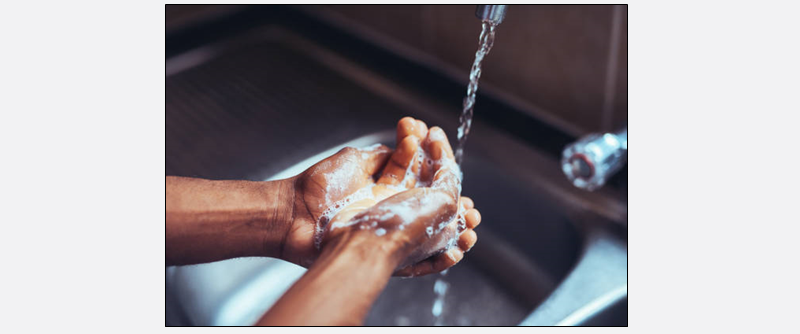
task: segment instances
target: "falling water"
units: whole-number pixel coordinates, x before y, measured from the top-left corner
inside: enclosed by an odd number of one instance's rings
[[[482,31],[479,38],[479,47],[476,52],[474,61],[470,71],[469,82],[467,89],[467,94],[463,101],[463,109],[459,119],[459,126],[457,135],[458,143],[455,154],[456,161],[460,165],[462,161],[464,148],[471,126],[476,95],[481,72],[481,66],[484,58],[490,51],[494,42],[496,24],[485,20],[482,25]],[[435,320],[434,325],[438,326],[443,325],[442,315],[443,311],[445,298],[449,285],[445,280],[447,269],[441,273],[441,277],[436,279],[434,286],[434,302],[431,310]]]
[[[455,154],[456,161],[460,165],[462,161],[464,148],[471,126],[476,94],[481,73],[481,65],[484,58],[492,48],[494,41],[496,24],[485,20],[482,25],[482,31],[479,38],[479,47],[475,55],[475,59],[470,71],[469,82],[467,89],[467,94],[463,101],[463,108],[462,113],[459,118],[459,126],[457,135],[458,139],[458,145]]]
[[[446,270],[441,273],[442,277],[436,279],[433,290],[435,295],[434,302],[432,308],[432,313],[435,319],[434,324],[436,326],[442,326],[443,322],[441,317],[444,305],[445,296],[450,284],[443,279],[447,272]]]

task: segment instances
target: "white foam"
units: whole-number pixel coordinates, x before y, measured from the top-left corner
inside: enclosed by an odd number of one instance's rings
[[[332,203],[332,198],[342,197],[347,187],[352,181],[353,176],[359,167],[359,163],[350,157],[344,159],[339,167],[328,173],[324,174],[326,181],[326,204],[330,206]]]
[[[407,224],[412,222],[418,215],[413,208],[412,203],[415,199],[411,198],[396,204],[396,205],[387,206],[386,209],[390,212],[401,218],[402,224]]]
[[[386,234],[386,230],[383,228],[378,228],[375,232],[375,233],[377,236],[381,236],[385,234]]]
[[[315,240],[315,246],[319,249],[321,245],[322,238],[324,234],[326,225],[343,209],[350,204],[357,201],[374,197],[372,190],[375,185],[369,185],[369,186],[362,188],[342,199],[331,204],[320,216],[316,223]],[[352,225],[350,224],[338,222],[330,227],[333,228],[337,228]]]
[[[378,218],[379,220],[384,221],[389,219],[397,215],[393,212],[388,211]]]

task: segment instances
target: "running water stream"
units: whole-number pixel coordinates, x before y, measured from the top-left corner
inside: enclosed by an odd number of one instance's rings
[[[458,144],[455,153],[455,159],[460,167],[463,157],[463,151],[471,126],[474,110],[475,99],[481,74],[481,68],[483,60],[490,51],[494,43],[496,24],[486,20],[482,24],[482,31],[479,38],[479,47],[476,52],[474,61],[470,71],[467,94],[463,101],[463,107],[462,112],[459,118],[459,125],[457,134]],[[449,285],[445,280],[447,269],[441,273],[441,276],[434,282],[434,302],[432,308],[432,314],[434,317],[434,325],[439,326],[443,325],[442,315],[444,306],[445,298]]]
[[[471,126],[476,95],[481,74],[481,68],[483,60],[490,51],[494,43],[496,24],[489,21],[484,21],[482,25],[482,31],[479,38],[479,47],[476,52],[474,61],[470,71],[469,82],[467,89],[467,94],[463,101],[463,107],[462,112],[459,118],[459,125],[457,134],[458,144],[455,154],[456,162],[461,165],[463,157],[463,151]]]

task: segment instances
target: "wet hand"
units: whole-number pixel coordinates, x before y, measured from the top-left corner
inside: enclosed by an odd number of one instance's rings
[[[346,199],[341,210],[337,207],[321,219],[325,224],[325,240],[336,239],[339,235],[362,231],[372,235],[377,247],[397,248],[400,259],[397,275],[411,276],[422,275],[447,269],[462,259],[463,254],[473,246],[478,237],[473,230],[480,222],[480,215],[469,198],[459,199],[460,189],[460,170],[453,158],[452,150],[443,131],[438,126],[429,130],[423,122],[405,117],[398,124],[398,148],[391,156],[379,180],[373,185]]]

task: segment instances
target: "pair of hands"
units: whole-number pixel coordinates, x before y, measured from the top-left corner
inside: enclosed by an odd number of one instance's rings
[[[321,324],[359,324],[392,275],[417,276],[442,271],[459,262],[476,241],[477,236],[473,230],[480,222],[480,215],[469,198],[460,197],[460,172],[444,132],[436,127],[429,129],[423,122],[406,117],[398,123],[396,151],[383,146],[364,149],[347,148],[313,166],[296,177],[268,182],[240,181],[220,181],[166,176],[166,266],[203,263],[245,256],[265,256],[281,258],[309,268],[308,272],[292,286],[258,323],[274,325]]]
[[[460,197],[460,171],[453,158],[453,151],[443,130],[437,127],[429,129],[424,122],[408,117],[399,120],[397,128],[397,149],[393,151],[385,146],[364,149],[346,148],[313,166],[293,179],[294,189],[293,218],[283,244],[282,258],[307,267],[320,255],[320,249],[341,239],[357,235],[378,247],[391,249],[400,264],[394,275],[405,276],[417,276],[445,270],[461,260],[463,256],[476,242],[477,236],[473,230],[481,221],[480,213],[474,208],[474,202],[466,197]]]

